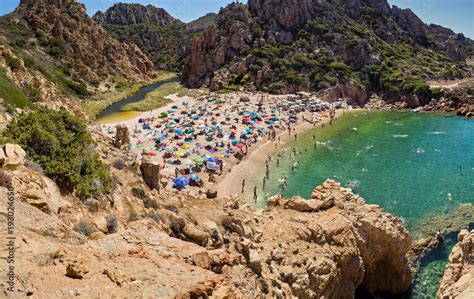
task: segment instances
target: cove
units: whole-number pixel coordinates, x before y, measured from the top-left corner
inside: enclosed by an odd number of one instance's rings
[[[109,123],[129,119],[141,114],[143,112],[135,111],[122,111],[122,109],[125,105],[142,101],[146,96],[149,93],[159,88],[163,85],[168,83],[179,82],[179,78],[172,78],[170,79],[162,80],[149,85],[145,86],[141,88],[131,96],[120,101],[114,103],[101,111],[97,117],[96,122],[101,123]]]
[[[286,197],[297,195],[308,199],[314,187],[328,178],[333,178],[346,186],[350,186],[354,191],[364,197],[367,203],[380,205],[384,210],[402,218],[415,239],[434,233],[438,229],[449,231],[452,224],[425,220],[442,215],[447,219],[462,207],[471,207],[474,203],[474,121],[447,114],[415,114],[408,112],[369,111],[353,111],[340,118],[331,126],[311,131],[298,137],[297,141],[285,145],[273,155],[273,159],[270,165],[270,177],[263,190],[262,183],[265,172],[265,165],[261,166],[249,186],[258,186],[258,198],[256,206],[263,207],[269,196],[281,193]],[[450,251],[454,243],[449,237],[444,247],[422,263],[416,278],[411,298],[434,298]],[[472,214],[468,214],[457,220],[467,227],[472,221]],[[280,190],[279,178],[287,176],[288,185],[286,190]],[[292,172],[292,166],[296,161],[300,162],[296,170]],[[294,149],[298,154],[290,156]],[[275,163],[279,158],[279,168]],[[252,194],[247,194],[247,198],[252,198]],[[433,225],[427,227],[427,222]]]

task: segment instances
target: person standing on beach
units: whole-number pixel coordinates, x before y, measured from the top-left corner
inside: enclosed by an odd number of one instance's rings
[[[296,142],[298,136],[295,132],[295,136],[294,137]]]
[[[278,158],[276,162],[277,163],[277,167],[279,167],[280,160]]]
[[[266,177],[263,177],[263,183],[262,188],[264,191],[266,184]]]
[[[241,192],[243,195],[245,188],[245,178],[242,182],[242,187]]]
[[[255,185],[254,190],[254,194],[253,197],[256,204],[257,201],[257,197],[258,199],[257,192],[257,188]]]

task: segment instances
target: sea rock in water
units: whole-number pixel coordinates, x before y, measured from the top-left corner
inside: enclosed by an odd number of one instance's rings
[[[453,249],[449,257],[449,262],[446,268],[438,293],[438,298],[446,299],[455,298],[471,298],[474,293],[474,229],[470,232],[465,229],[458,234],[458,242]]]

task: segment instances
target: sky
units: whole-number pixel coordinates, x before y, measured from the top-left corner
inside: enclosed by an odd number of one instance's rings
[[[458,33],[462,33],[467,36],[474,39],[474,0],[388,0],[390,4],[398,6],[402,8],[410,8],[426,23],[435,23],[452,29]],[[77,0],[80,2],[85,3],[90,15],[94,14],[98,10],[105,10],[117,2],[151,4],[158,7],[163,7],[173,16],[183,21],[188,22],[198,18],[209,12],[218,12],[220,8],[233,1],[230,0],[119,0]],[[20,0],[0,0],[0,16],[12,11],[18,4]]]

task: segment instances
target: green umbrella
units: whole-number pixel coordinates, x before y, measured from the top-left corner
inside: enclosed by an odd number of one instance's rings
[[[199,157],[197,157],[193,159],[193,161],[200,164],[204,162],[203,158]]]

